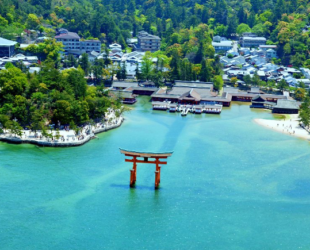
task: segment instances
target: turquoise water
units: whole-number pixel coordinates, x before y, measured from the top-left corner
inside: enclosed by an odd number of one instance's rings
[[[81,147],[73,148],[41,148],[31,145],[12,145],[0,142],[0,249],[270,249],[310,249],[310,168],[309,163],[310,147],[309,142],[271,131],[255,124],[252,118],[273,118],[267,111],[250,110],[247,104],[235,104],[228,108],[224,109],[221,115],[189,115],[183,118],[179,113],[173,114],[152,110],[147,98],[139,98],[134,110],[126,113],[126,120],[122,127],[99,135],[97,139]],[[130,163],[124,163],[124,156],[120,154],[118,147],[135,150],[152,151],[174,151],[173,157],[168,158],[168,164],[162,167],[160,190],[154,192],[154,166],[147,164],[138,166],[136,189],[128,189]]]

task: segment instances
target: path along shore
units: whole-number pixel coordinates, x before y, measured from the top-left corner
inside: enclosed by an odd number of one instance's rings
[[[300,126],[299,121],[297,113],[296,115],[291,115],[287,118],[279,120],[256,119],[254,119],[254,122],[260,125],[273,130],[279,132],[307,140],[310,140],[310,136],[309,132],[302,127]]]
[[[25,143],[34,144],[39,146],[52,147],[67,147],[80,146],[95,138],[95,134],[103,132],[116,128],[120,126],[124,120],[123,116],[116,117],[114,112],[112,111],[105,116],[109,120],[104,123],[98,123],[92,126],[90,125],[85,126],[77,136],[74,130],[59,130],[59,139],[56,139],[56,130],[48,132],[52,132],[54,139],[42,137],[41,131],[34,132],[27,130],[22,130],[23,135],[20,137],[9,133],[5,131],[5,133],[0,135],[0,141],[18,144]]]

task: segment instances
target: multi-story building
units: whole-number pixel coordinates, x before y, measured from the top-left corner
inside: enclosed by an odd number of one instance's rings
[[[160,48],[160,38],[157,36],[146,33],[148,32],[142,31],[138,33],[138,50],[143,51],[149,51],[154,52],[159,50]]]
[[[0,38],[0,57],[11,57],[15,52],[15,46],[17,42],[12,41],[2,38]]]
[[[55,38],[58,42],[62,42],[63,43],[65,52],[69,53],[70,54],[74,54],[79,55],[83,53],[88,53],[94,51],[100,53],[101,49],[101,42],[98,40],[81,40],[78,34],[73,32],[70,32],[64,29],[60,29],[57,36],[55,36]]]
[[[98,40],[83,40],[85,41],[80,41],[80,50],[85,52],[88,53],[94,51],[100,53],[101,51],[101,42]]]
[[[259,47],[261,45],[265,45],[266,43],[266,38],[262,37],[243,37],[242,42],[242,47]]]

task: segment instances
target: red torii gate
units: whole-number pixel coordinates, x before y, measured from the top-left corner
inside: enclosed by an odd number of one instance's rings
[[[166,159],[171,156],[173,152],[158,153],[142,152],[131,151],[125,150],[120,148],[120,152],[126,156],[128,157],[132,157],[132,159],[125,159],[125,162],[132,162],[133,164],[133,169],[130,170],[131,174],[130,175],[130,187],[132,187],[135,185],[136,179],[137,163],[143,163],[156,164],[155,179],[155,189],[158,189],[160,181],[160,172],[161,166],[158,165],[161,164],[166,165],[167,163],[168,162],[160,161],[160,159]],[[149,158],[153,158],[156,160],[149,161]],[[136,158],[143,158],[143,160],[139,159]]]

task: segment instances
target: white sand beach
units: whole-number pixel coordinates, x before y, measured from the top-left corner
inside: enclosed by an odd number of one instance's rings
[[[258,119],[254,119],[254,122],[260,125],[275,131],[283,133],[300,138],[308,140],[310,140],[310,134],[303,128],[299,125],[299,119],[297,114],[293,115],[291,115],[288,117],[284,119],[278,120]]]

